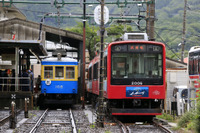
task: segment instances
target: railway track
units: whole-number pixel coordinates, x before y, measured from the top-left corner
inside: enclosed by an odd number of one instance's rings
[[[6,111],[5,113],[5,117],[1,118],[0,121],[0,126],[4,125],[5,123],[9,121],[12,115],[12,114],[7,113],[10,111]],[[16,114],[19,115],[20,114],[22,110],[17,110]]]
[[[20,132],[27,133],[35,133],[35,132],[39,133],[48,132],[46,133],[59,132],[71,132],[75,133],[80,132],[95,132],[96,129],[90,127],[90,124],[87,116],[84,112],[83,110],[77,109],[71,110],[67,109],[69,110],[35,110],[29,111],[29,118],[24,118],[23,112],[21,113],[19,117],[17,117],[17,126],[15,129],[11,129],[9,128],[9,124],[8,122],[2,126],[0,126],[0,133],[7,132],[9,129],[9,132],[22,133]],[[7,113],[7,117],[9,113],[9,111],[4,111],[5,113],[0,112],[3,114]],[[0,119],[5,119],[1,117],[0,117]]]
[[[165,126],[166,125],[168,124],[165,124],[165,122],[159,122],[161,121],[155,118],[153,121],[154,125],[158,127],[163,131],[166,133],[173,133],[169,128]],[[164,125],[162,124],[164,123]]]
[[[123,123],[115,118],[114,119],[114,120],[117,124],[118,125],[121,127],[121,132],[124,133],[139,133],[143,132],[154,133],[173,133],[167,126],[163,125],[162,124],[162,123],[157,120],[153,120],[152,122],[154,123],[150,124],[146,124],[138,123],[140,124],[134,123]]]
[[[69,132],[77,133],[76,123],[72,112],[70,108],[69,112],[68,110],[58,110],[54,111],[46,109],[37,121],[32,128],[29,133],[50,132],[68,131]],[[26,124],[28,124],[27,122]]]
[[[15,133],[22,133],[20,132],[27,133],[41,133],[45,132],[49,133],[58,132],[66,132],[79,133],[83,133],[87,132],[90,133],[95,132],[102,133],[100,132],[121,133],[138,133],[142,132],[155,133],[172,133],[163,123],[157,120],[154,120],[153,123],[147,125],[147,124],[125,123],[122,122],[115,118],[114,119],[107,119],[105,123],[104,128],[99,128],[93,123],[91,124],[88,119],[87,114],[82,110],[78,108],[79,109],[59,110],[35,110],[29,111],[29,118],[24,118],[23,112],[17,117],[19,117],[18,121],[17,126],[18,124],[19,126],[13,130]],[[1,126],[0,132],[4,132],[7,130],[2,130]],[[24,121],[20,125],[18,123],[20,123],[20,121]],[[7,114],[9,114],[8,111]]]
[[[123,123],[121,121],[117,120],[118,119],[114,117],[114,121],[118,124],[121,129],[121,132],[124,133],[130,133],[131,132],[127,126]]]
[[[47,114],[48,110],[49,109],[46,109],[39,119],[29,133],[35,133],[43,121]]]

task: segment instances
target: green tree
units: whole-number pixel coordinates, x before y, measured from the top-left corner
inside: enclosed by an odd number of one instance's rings
[[[86,25],[86,30],[85,28],[86,34],[86,50],[87,48],[90,56],[90,61],[95,55],[94,50],[95,52],[95,45],[97,41],[98,43],[100,38],[97,36],[97,32],[99,28],[94,26],[90,26],[87,22]],[[70,28],[66,28],[66,30],[67,30],[78,33],[83,35],[83,23],[81,22],[77,22],[77,25],[74,27]]]
[[[94,58],[96,49],[96,45],[99,41],[100,43],[100,36],[97,36],[97,32],[99,29],[99,27],[88,25],[90,24],[86,23],[86,49],[88,49],[90,57],[90,60]],[[120,37],[124,34],[125,30],[128,32],[132,31],[132,27],[129,25],[125,25],[125,26],[121,24],[116,24],[118,25],[111,25],[110,27],[106,28],[108,36],[109,37],[105,37],[105,42],[107,42],[109,43],[115,40],[115,39]],[[66,28],[66,30],[67,30],[81,34],[83,34],[83,23],[79,22],[76,23],[78,24],[74,27],[70,28]]]
[[[109,27],[107,28],[106,29],[108,33],[108,37],[106,39],[107,42],[111,42],[118,38],[120,38],[125,32],[129,32],[133,31],[132,27],[129,25],[118,24],[114,24]]]

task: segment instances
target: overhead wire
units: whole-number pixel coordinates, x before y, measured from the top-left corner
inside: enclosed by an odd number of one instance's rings
[[[173,51],[173,50],[163,39],[156,31],[154,31],[156,34],[161,40],[168,48],[179,60],[181,58],[176,54],[177,53]]]

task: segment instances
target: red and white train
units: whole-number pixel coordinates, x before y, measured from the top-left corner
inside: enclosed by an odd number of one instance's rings
[[[194,46],[189,50],[188,61],[188,70],[190,81],[190,88],[195,88],[198,93],[200,86],[200,79],[199,81],[200,77],[200,46]]]
[[[148,41],[146,33],[125,33],[123,37],[122,41],[118,41],[110,43],[104,52],[104,78],[103,83],[104,97],[107,103],[107,110],[110,114],[115,115],[151,115],[149,116],[161,115],[162,108],[164,107],[164,102],[166,91],[166,84],[165,80],[166,76],[165,71],[166,66],[165,63],[165,46],[163,43],[151,41]],[[97,98],[99,94],[99,75],[98,71],[100,66],[100,56],[96,56],[90,63],[88,69],[88,74],[89,79],[87,85],[87,94],[90,99],[93,103],[97,103]]]

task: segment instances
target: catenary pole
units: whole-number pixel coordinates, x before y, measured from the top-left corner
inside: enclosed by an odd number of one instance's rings
[[[185,4],[184,2],[184,8],[183,21],[183,26],[182,37],[182,41],[181,48],[182,46],[181,55],[181,60],[183,63],[184,59],[184,51],[185,43],[185,39],[186,25],[186,12],[187,8],[186,10],[187,6],[187,0],[184,0]]]
[[[147,16],[146,27],[147,25],[146,31],[149,37],[150,42],[151,41],[155,41],[154,32],[154,28],[155,14],[155,0],[151,0],[151,3],[147,3],[147,13],[146,18]],[[145,0],[147,1],[149,0]]]
[[[82,65],[83,69],[83,70],[82,74],[83,72],[82,76],[83,74],[82,81],[82,86],[83,84],[82,90],[83,88],[82,93],[82,107],[84,110],[85,106],[85,52],[86,38],[86,29],[85,31],[86,25],[86,3],[85,5],[86,0],[84,0],[83,7],[83,58],[82,56],[83,60],[83,67]]]
[[[104,22],[104,0],[101,0],[101,18],[100,31],[101,35],[100,33],[101,37],[100,36],[101,40],[100,38],[101,42],[100,49],[100,67],[99,71],[100,69],[99,85],[99,100],[98,98],[99,104],[97,118],[97,126],[100,127],[104,127],[104,104],[103,89],[103,75],[104,77],[103,72],[104,66],[103,61],[104,41],[104,35],[105,31]]]

